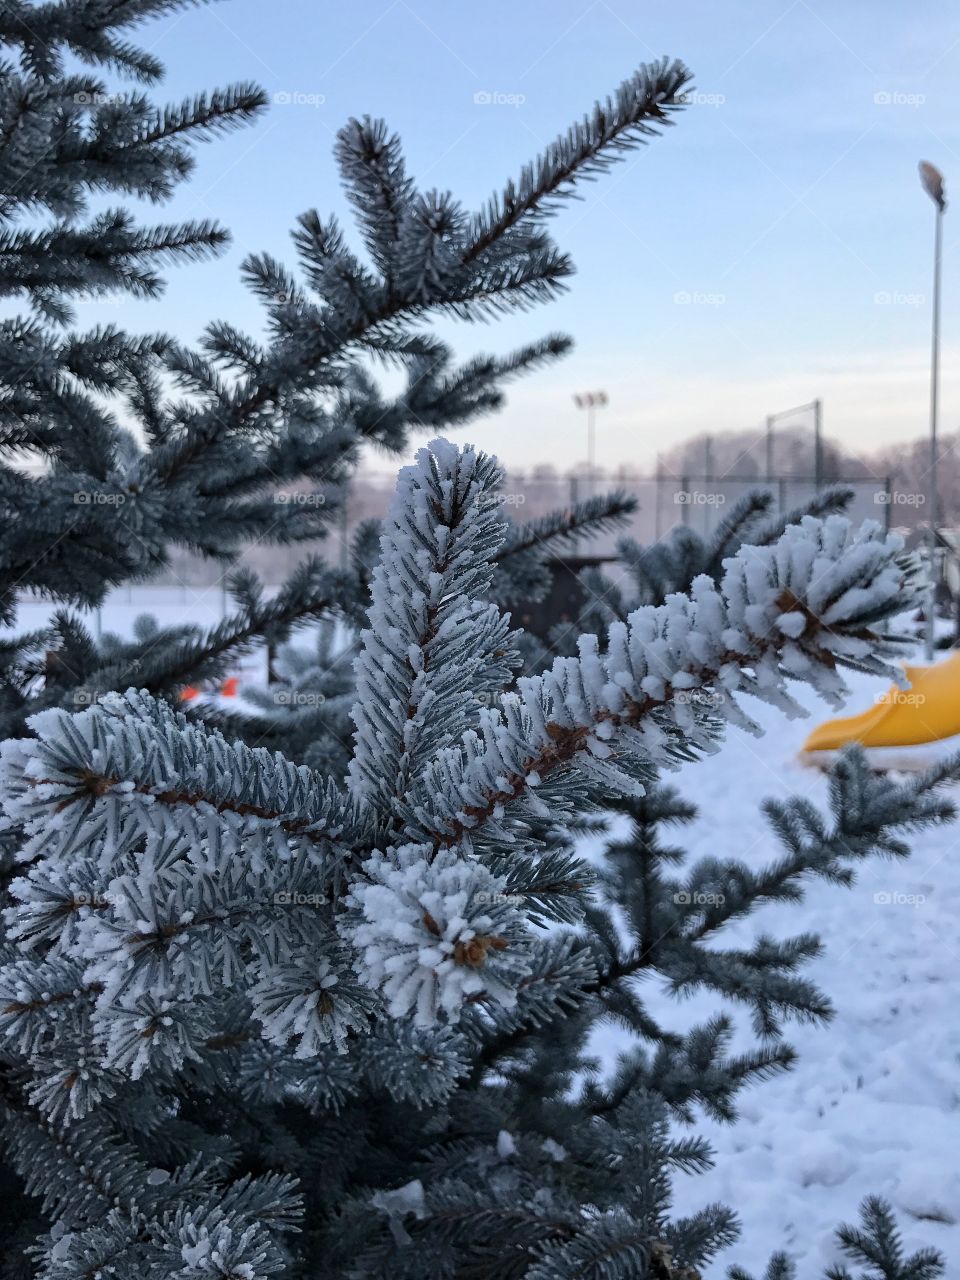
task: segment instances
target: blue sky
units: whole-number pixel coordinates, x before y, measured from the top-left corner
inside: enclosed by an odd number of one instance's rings
[[[225,0],[145,27],[145,40],[169,67],[163,93],[172,98],[240,79],[257,79],[276,101],[257,125],[202,147],[196,173],[160,216],[215,216],[233,230],[234,244],[217,262],[172,270],[162,303],[84,308],[86,320],[110,317],[133,329],[161,327],[193,340],[206,320],[222,316],[257,331],[261,314],[239,280],[239,263],[246,252],[265,249],[293,263],[288,237],[296,215],[310,206],[348,218],[330,151],[335,131],[349,115],[382,114],[404,139],[410,170],[422,185],[448,188],[473,207],[576,116],[644,61],[667,53],[689,63],[700,95],[665,136],[630,156],[555,219],[555,235],[579,268],[568,295],[557,304],[495,326],[445,326],[459,353],[506,348],[552,329],[572,333],[576,350],[561,365],[514,385],[503,413],[477,424],[469,434],[513,465],[576,463],[585,456],[583,425],[570,397],[578,389],[606,388],[611,399],[598,430],[600,464],[650,464],[658,449],[700,431],[754,426],[768,413],[821,395],[827,432],[858,449],[907,439],[926,430],[933,207],[918,185],[915,166],[922,157],[939,165],[958,200],[945,225],[943,430],[960,426],[960,115],[957,111],[960,9],[945,0],[906,5],[895,0],[674,1],[669,5],[623,0],[464,3],[460,0]]]

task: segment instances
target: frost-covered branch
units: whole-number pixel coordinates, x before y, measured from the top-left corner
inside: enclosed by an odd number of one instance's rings
[[[671,116],[682,104],[682,92],[691,75],[682,62],[665,59],[642,69],[621,84],[615,93],[550,145],[535,166],[526,166],[518,182],[508,184],[502,195],[493,197],[483,215],[477,218],[465,257],[474,260],[489,250],[496,241],[534,213],[548,214],[554,201],[576,181],[595,176],[617,158],[619,152],[656,135],[660,129],[672,123]]]
[[[709,577],[697,578],[689,596],[676,594],[663,607],[643,607],[610,628],[607,650],[602,653],[596,637],[581,637],[579,658],[559,658],[545,675],[519,680],[519,692],[502,697],[501,710],[484,712],[478,731],[467,735],[461,748],[441,752],[420,777],[405,810],[411,838],[427,839],[439,847],[473,839],[514,804],[543,810],[536,792],[555,771],[572,763],[610,790],[635,789],[644,769],[674,762],[695,747],[709,748],[723,717],[756,732],[736,696],[753,694],[794,715],[803,713],[787,691],[788,679],[806,681],[836,706],[845,690],[838,669],[845,666],[902,679],[888,661],[905,651],[907,639],[890,634],[886,622],[918,597],[917,565],[903,558],[901,540],[868,524],[857,532],[842,516],[820,521],[808,516],[769,547],[744,547],[728,562],[719,589]]]
[[[439,441],[419,454],[417,465],[403,469],[381,539],[381,561],[374,573],[369,621],[357,663],[356,748],[350,770],[354,791],[395,825],[413,776],[479,717],[478,693],[502,689],[509,679],[513,660],[508,641],[508,620],[481,598],[490,588],[494,556],[506,537],[506,525],[494,491],[501,477],[494,459]]]

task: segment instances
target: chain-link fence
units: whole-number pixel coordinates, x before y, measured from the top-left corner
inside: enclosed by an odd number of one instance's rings
[[[773,493],[773,509],[778,513],[786,513],[811,500],[818,490],[813,478],[794,475],[776,476],[769,480],[693,475],[619,479],[579,475],[573,478],[531,479],[508,475],[502,494],[509,513],[519,521],[532,520],[590,497],[617,489],[633,497],[638,505],[623,529],[582,540],[582,549],[591,555],[614,556],[618,539],[627,536],[644,545],[658,541],[677,526],[687,526],[708,536],[738,500],[757,488]],[[887,479],[830,480],[831,486],[845,486],[854,491],[848,514],[857,523],[870,518],[889,528],[890,488]]]
[[[696,474],[622,478],[582,473],[573,477],[507,475],[500,495],[508,516],[521,523],[561,510],[587,498],[620,490],[636,499],[636,510],[622,528],[590,538],[580,538],[574,551],[608,559],[616,555],[617,542],[625,535],[645,545],[662,539],[673,527],[685,525],[707,536],[742,496],[758,488],[773,492],[775,511],[787,512],[811,498],[818,490],[813,478],[789,473],[769,480]],[[394,490],[395,475],[363,472],[352,480],[344,508],[331,520],[328,537],[323,543],[278,547],[262,545],[247,550],[241,558],[269,584],[280,583],[307,552],[318,551],[332,564],[343,564],[356,531],[362,522],[384,517]],[[888,527],[891,508],[891,491],[887,479],[830,480],[831,485],[843,484],[855,491],[849,514],[858,523],[869,517]],[[157,582],[169,584],[209,585],[222,578],[224,566],[190,556],[174,554],[169,571]]]

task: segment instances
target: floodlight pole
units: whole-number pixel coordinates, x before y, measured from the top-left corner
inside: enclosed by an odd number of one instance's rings
[[[940,522],[938,480],[938,436],[939,380],[940,311],[943,205],[937,205],[935,223],[934,281],[931,351],[930,431],[930,517],[931,571],[930,602],[926,632],[926,658],[932,662],[934,649],[934,624],[936,597],[936,570],[938,554],[938,531]]]
[[[586,409],[587,415],[587,459],[590,488],[590,495],[593,496],[595,481],[596,457],[596,445],[595,412],[597,408],[605,406],[609,399],[605,391],[595,392],[575,394],[573,398],[577,407]]]
[[[928,532],[929,560],[929,582],[925,613],[925,658],[929,663],[933,661],[936,599],[936,571],[938,555],[938,532],[940,518],[938,484],[938,438],[940,317],[943,214],[946,208],[943,177],[936,168],[927,162],[920,162],[921,184],[936,206],[934,248],[934,268],[931,346],[930,418],[928,488],[929,511]]]

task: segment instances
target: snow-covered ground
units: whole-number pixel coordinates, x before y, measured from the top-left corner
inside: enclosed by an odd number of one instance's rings
[[[703,1121],[702,1129],[716,1151],[716,1166],[708,1175],[681,1177],[676,1188],[676,1210],[684,1214],[717,1200],[738,1208],[744,1226],[741,1240],[715,1262],[707,1275],[719,1278],[733,1261],[760,1275],[771,1252],[784,1248],[797,1258],[800,1280],[820,1280],[826,1265],[839,1259],[832,1232],[840,1222],[855,1222],[862,1197],[877,1192],[892,1201],[909,1248],[933,1244],[946,1255],[950,1280],[960,1275],[960,822],[913,837],[913,856],[901,862],[873,860],[864,865],[852,890],[814,882],[803,904],[767,905],[724,933],[732,943],[765,931],[779,937],[814,929],[825,942],[825,954],[805,970],[836,1006],[836,1018],[825,1027],[789,1025],[787,1037],[800,1053],[794,1070],[742,1092],[735,1126]],[[788,722],[771,709],[750,707],[767,732],[760,740],[733,729],[719,754],[683,769],[675,783],[702,811],[695,825],[674,833],[693,858],[708,854],[737,857],[755,867],[773,858],[779,847],[758,809],[763,798],[801,794],[826,809],[825,777],[797,762],[798,749],[817,718]],[[689,1025],[718,1010],[718,998],[708,996],[678,1003],[651,984],[644,991],[652,1013],[671,1026]],[[850,712],[865,709],[885,686],[874,680],[851,676]],[[624,1034],[612,1027],[600,1029],[594,1048],[610,1062]],[[805,700],[815,718],[832,714],[811,695]],[[743,1016],[744,1045],[752,1039]]]
[[[139,615],[152,614],[161,626],[191,623],[207,627],[215,626],[230,609],[230,603],[221,585],[203,586],[180,585],[174,586],[145,585],[119,588],[111,593],[101,610],[70,610],[81,616],[92,633],[96,634],[99,629],[116,633],[127,638],[132,636],[134,622]],[[24,632],[44,625],[57,608],[48,601],[25,594],[18,602],[16,631]]]
[[[960,822],[915,837],[913,857],[901,862],[870,861],[851,891],[813,882],[802,905],[768,905],[727,932],[732,941],[765,931],[781,937],[813,928],[824,938],[825,954],[805,971],[832,998],[837,1016],[827,1027],[790,1026],[788,1037],[800,1053],[795,1070],[747,1090],[740,1096],[740,1119],[733,1127],[701,1122],[717,1154],[710,1174],[679,1179],[675,1207],[680,1214],[717,1200],[736,1206],[743,1221],[743,1238],[712,1266],[711,1280],[736,1261],[759,1275],[771,1252],[784,1247],[798,1259],[801,1280],[819,1280],[826,1265],[838,1258],[832,1231],[841,1221],[855,1222],[861,1198],[874,1191],[890,1199],[896,1210],[908,1248],[934,1244],[948,1257],[948,1280],[960,1278]],[[825,778],[797,762],[798,748],[816,720],[831,713],[810,695],[811,720],[788,722],[770,708],[751,709],[768,733],[759,740],[733,729],[719,754],[682,770],[675,782],[702,809],[700,819],[681,836],[692,857],[729,854],[757,866],[776,855],[776,843],[758,808],[762,798],[803,794],[825,807]],[[116,591],[103,611],[102,628],[130,636],[137,614],[152,612],[161,624],[190,621],[212,626],[223,615],[224,603],[220,588],[150,588]],[[712,996],[676,1004],[651,984],[645,992],[654,1012],[674,1027],[702,1020],[718,1007]],[[851,676],[850,711],[865,709],[884,687],[876,681]],[[18,630],[42,625],[50,607],[25,601],[20,607]],[[623,1033],[603,1027],[595,1050],[611,1062]],[[240,682],[261,683],[265,674],[262,654],[246,659]]]
[[[161,627],[194,624],[204,628],[213,628],[232,610],[231,602],[220,585],[204,586],[181,585],[173,586],[144,585],[120,588],[112,592],[100,610],[71,610],[81,617],[91,634],[113,633],[125,639],[132,639],[136,620],[143,615],[151,615]],[[20,634],[45,626],[57,607],[42,599],[25,596],[18,603],[16,625],[11,628],[0,628],[0,635],[12,633]],[[266,655],[261,652],[246,656],[236,664],[234,673],[239,677],[241,689],[245,683],[263,684],[266,679]]]

